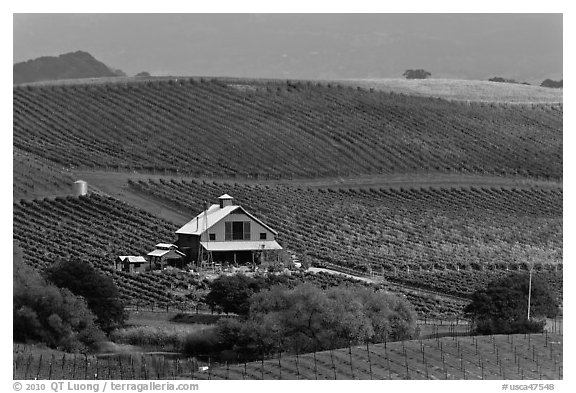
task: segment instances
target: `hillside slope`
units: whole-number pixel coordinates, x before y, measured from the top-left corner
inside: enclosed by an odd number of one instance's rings
[[[134,190],[177,208],[181,211],[201,212],[204,201],[212,201],[226,192],[235,198],[235,202],[247,209],[279,232],[278,239],[282,246],[315,263],[324,263],[367,271],[371,269],[391,281],[463,297],[510,270],[527,269],[529,264],[533,264],[540,275],[547,278],[562,299],[562,205],[563,193],[561,189],[509,188],[491,187],[406,189],[314,190],[278,185],[246,185],[209,182],[154,181],[130,183]]]
[[[270,178],[345,176],[403,173],[469,173],[551,178],[557,180],[562,178],[562,105],[508,105],[458,102],[310,83],[290,82],[244,83],[187,79],[119,84],[28,86],[14,88],[14,146],[67,167],[149,171],[200,176]]]

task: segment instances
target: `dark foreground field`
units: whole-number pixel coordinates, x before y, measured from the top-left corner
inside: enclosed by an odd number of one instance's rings
[[[235,364],[213,364],[205,359],[171,357],[165,354],[129,354],[101,357],[67,354],[49,350],[39,350],[29,346],[14,344],[14,379],[158,379],[269,380],[315,380],[388,379],[461,380],[465,379],[474,380],[490,379],[495,380],[563,380],[563,335],[556,333],[542,333],[544,334],[449,337],[382,344],[375,344],[295,356],[279,355],[258,362]]]

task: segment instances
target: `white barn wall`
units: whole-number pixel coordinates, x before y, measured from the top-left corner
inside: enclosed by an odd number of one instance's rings
[[[260,233],[267,233],[267,240],[275,240],[275,234],[247,215],[243,213],[241,214],[230,214],[213,226],[206,232],[202,234],[201,241],[209,241],[209,233],[216,233],[216,241],[225,241],[225,222],[242,221],[250,221],[250,241],[256,241],[260,240]],[[234,240],[240,242],[243,240]]]

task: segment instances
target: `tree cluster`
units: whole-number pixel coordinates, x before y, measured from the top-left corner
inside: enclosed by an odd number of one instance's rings
[[[530,286],[528,273],[514,273],[506,277],[491,282],[485,289],[475,292],[472,297],[472,301],[464,310],[467,315],[473,322],[474,329],[477,334],[508,334],[541,332],[545,325],[545,318],[553,318],[558,314],[559,310],[558,302],[546,282],[538,277],[537,274],[533,274],[531,288],[530,320],[528,320],[528,295]]]
[[[403,75],[406,79],[426,79],[432,75],[431,73],[423,69],[409,69],[404,72]]]
[[[96,318],[88,306],[85,300],[76,296],[68,289],[59,288],[45,280],[38,272],[23,262],[20,250],[16,245],[14,249],[13,268],[13,325],[14,341],[21,342],[41,342],[51,347],[71,351],[85,350],[90,346],[104,339],[104,335],[95,322]]]
[[[529,83],[525,82],[519,82],[513,79],[508,79],[500,77],[493,77],[489,79],[489,81],[494,82],[505,83],[518,84],[529,85]]]
[[[263,289],[269,288],[274,285],[282,284],[287,285],[288,281],[287,276],[269,274],[269,275],[257,277],[250,277],[240,274],[229,276],[221,276],[213,281],[210,285],[210,291],[203,301],[210,306],[213,311],[217,310],[228,314],[229,313],[245,316],[248,314],[250,306],[250,299],[252,295],[259,292]]]
[[[78,260],[67,260],[55,264],[47,272],[47,278],[57,286],[61,288],[65,288],[71,291],[75,295],[83,297],[86,301],[88,306],[96,316],[96,322],[105,332],[109,332],[118,327],[123,325],[127,317],[123,304],[120,299],[119,291],[111,278],[96,271],[89,263]]]
[[[550,80],[552,79],[547,79],[543,81],[540,86],[542,87],[557,88],[563,88],[563,80],[558,81]]]
[[[391,294],[362,287],[332,287],[325,291],[309,283],[304,283],[292,288],[280,284],[250,295],[248,313],[242,318],[227,318],[219,321],[215,330],[200,339],[196,338],[189,341],[185,351],[191,354],[199,354],[220,351],[228,352],[234,358],[240,356],[254,359],[278,352],[301,353],[339,348],[366,342],[394,341],[413,338],[416,333],[416,313],[407,301]]]

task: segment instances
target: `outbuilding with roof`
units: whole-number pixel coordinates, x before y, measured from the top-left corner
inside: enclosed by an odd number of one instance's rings
[[[151,269],[162,269],[166,266],[171,266],[180,268],[184,266],[185,261],[184,260],[185,254],[178,250],[178,248],[176,245],[168,243],[160,243],[155,246],[155,249],[147,254],[148,259],[149,258]]]

